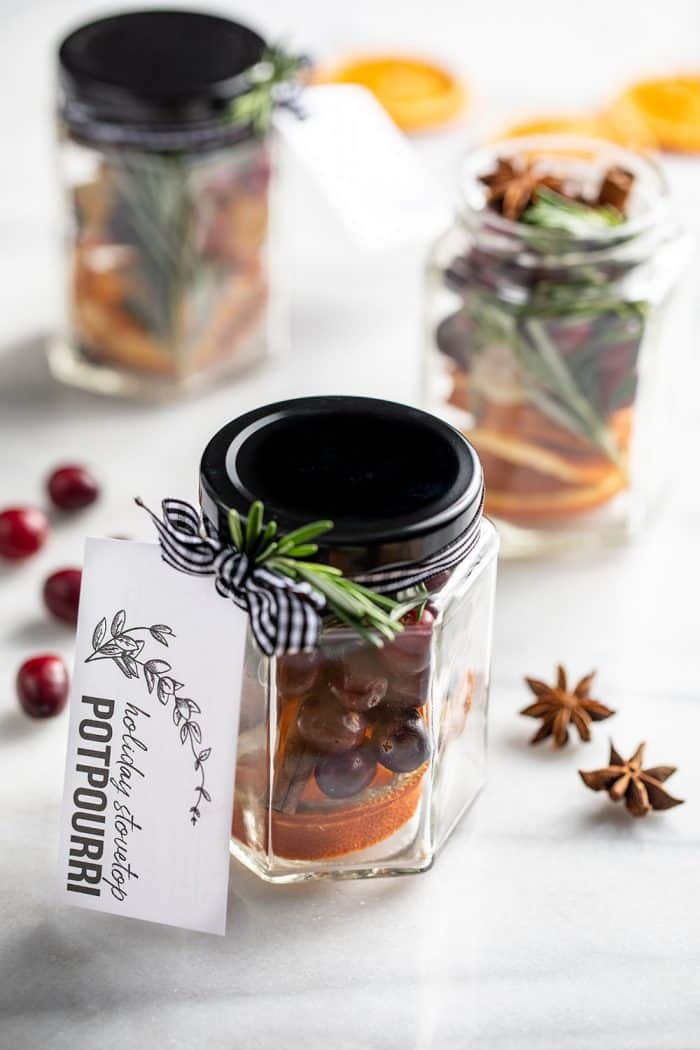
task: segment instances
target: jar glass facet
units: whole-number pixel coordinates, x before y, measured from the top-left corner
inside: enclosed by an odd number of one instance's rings
[[[61,146],[66,214],[71,218],[65,238],[65,311],[63,331],[50,349],[51,365],[58,378],[104,392],[166,396],[249,366],[266,355],[273,312],[269,273],[272,143],[266,140],[250,140],[199,155],[163,154],[127,149],[112,150],[76,141],[66,131]]]
[[[496,562],[498,539],[491,523],[485,520],[478,549],[433,590],[421,622],[407,626],[398,641],[378,650],[346,628],[325,629],[314,652],[270,659],[260,656],[251,640],[248,646],[239,738],[231,848],[233,855],[262,878],[279,883],[322,877],[356,878],[425,871],[485,782],[486,723]]]

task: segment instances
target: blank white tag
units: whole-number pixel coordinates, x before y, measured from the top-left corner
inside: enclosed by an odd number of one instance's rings
[[[59,867],[60,896],[64,903],[222,935],[225,929],[236,746],[247,618],[243,612],[217,595],[210,577],[189,577],[164,564],[157,544],[112,540],[88,540],[84,564],[72,686]]]
[[[438,191],[429,178],[416,152],[369,91],[355,85],[318,85],[305,90],[302,99],[305,120],[285,110],[276,111],[276,127],[335,210],[351,236],[363,248],[377,250],[439,235],[449,217]]]

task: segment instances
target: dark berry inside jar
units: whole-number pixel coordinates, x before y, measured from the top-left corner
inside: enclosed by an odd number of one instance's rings
[[[319,789],[329,798],[338,799],[349,798],[363,791],[372,781],[376,772],[377,762],[373,749],[365,747],[343,752],[325,755],[316,766],[315,777]]]
[[[396,672],[391,676],[389,688],[386,699],[387,706],[410,709],[423,707],[427,703],[430,680],[430,667],[428,666],[416,673],[402,672]]]
[[[389,685],[387,673],[378,654],[364,649],[348,650],[341,659],[330,664],[328,674],[328,685],[333,696],[347,709],[360,712],[367,712],[378,706],[386,696]]]
[[[429,666],[433,627],[435,616],[429,608],[424,607],[411,612],[403,619],[404,629],[393,641],[385,645],[381,651],[385,664],[393,671],[401,673],[416,673]]]
[[[399,713],[379,722],[373,732],[372,741],[375,746],[378,760],[384,767],[396,773],[408,773],[420,767],[430,756],[430,741],[424,721],[417,711]]]
[[[321,654],[316,650],[294,654],[289,654],[279,657],[277,661],[277,686],[280,692],[286,696],[295,697],[302,697],[311,691],[318,678],[322,662]]]
[[[300,735],[307,745],[322,753],[340,752],[356,747],[363,741],[367,725],[367,721],[361,713],[344,709],[330,693],[321,696],[308,698],[302,705],[297,716],[297,727]]]

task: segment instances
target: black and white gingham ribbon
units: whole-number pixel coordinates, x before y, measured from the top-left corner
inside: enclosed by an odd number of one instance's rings
[[[251,565],[246,555],[203,532],[200,513],[188,503],[177,499],[164,499],[162,503],[162,520],[140,501],[136,501],[150,516],[156,527],[163,560],[178,571],[191,575],[214,576],[216,590],[221,596],[229,598],[248,615],[254,639],[262,652],[267,656],[298,652],[315,647],[322,626],[321,615],[326,605],[325,598],[307,582],[298,582],[262,566]],[[423,560],[353,576],[353,580],[384,594],[395,594],[413,587],[455,567],[474,549],[478,541],[481,516],[479,511],[471,527],[443,549]]]
[[[229,598],[248,614],[252,632],[258,647],[267,656],[298,652],[315,646],[321,626],[320,612],[325,608],[325,599],[306,582],[299,582],[260,566],[251,566],[246,556],[216,539],[202,535],[200,515],[189,503],[175,499],[164,499],[162,503],[162,521],[141,502],[137,501],[150,515],[156,527],[163,560],[178,571],[197,576],[214,575],[216,591],[222,596]]]

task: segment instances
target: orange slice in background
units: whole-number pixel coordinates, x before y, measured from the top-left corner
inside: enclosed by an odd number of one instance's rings
[[[555,134],[569,134],[600,138],[605,136],[601,122],[597,115],[592,113],[551,114],[533,117],[511,125],[498,134],[497,138],[501,139],[505,138]]]
[[[621,145],[636,149],[650,149],[656,147],[656,139],[647,124],[633,107],[626,105],[606,108],[600,112],[560,114],[553,114],[536,117],[511,125],[496,136],[497,140],[509,138],[543,135],[573,135],[611,141]]]
[[[529,493],[503,492],[493,489],[487,490],[486,503],[486,512],[516,524],[553,524],[566,518],[573,517],[601,506],[626,487],[626,481],[618,471],[612,469],[607,476],[595,485],[584,487],[568,488],[546,493]]]
[[[700,152],[700,74],[644,80],[630,86],[613,104],[608,111],[613,117],[617,113],[622,122],[633,117],[645,126],[661,148],[687,152]]]
[[[430,130],[455,118],[463,110],[466,100],[466,92],[460,81],[444,68],[428,61],[409,56],[389,55],[365,55],[348,59],[333,67],[317,71],[315,78],[316,83],[349,83],[363,86],[372,92],[400,128],[408,132]]]
[[[486,475],[486,512],[518,524],[553,522],[588,511],[608,501],[627,485],[626,473],[582,439],[567,433],[534,410],[526,406],[521,412],[512,414],[512,430],[501,429],[509,419],[502,407],[487,412],[480,426],[469,431],[468,436],[479,452]],[[624,454],[628,448],[632,423],[631,409],[620,409],[610,417],[609,426],[616,443]]]

